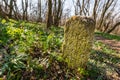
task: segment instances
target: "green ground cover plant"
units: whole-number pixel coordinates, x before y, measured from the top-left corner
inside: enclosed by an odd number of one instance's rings
[[[90,58],[88,63],[87,64],[87,68],[88,69],[84,70],[80,68],[77,72],[72,69],[69,68],[67,64],[62,57],[61,46],[62,46],[63,38],[64,33],[63,28],[57,27],[51,27],[49,31],[46,29],[44,24],[31,23],[23,21],[16,21],[11,19],[7,21],[7,20],[0,18],[0,79],[3,80],[5,77],[6,79],[7,80],[44,80],[48,79],[55,80],[59,79],[64,80],[76,80],[80,79],[80,78],[84,80],[88,79],[95,80],[104,80],[109,79],[109,77],[106,72],[113,73],[119,69],[117,65],[120,61],[120,57],[115,55],[118,55],[117,52],[109,48],[109,46],[97,41],[95,41],[93,50],[92,50]],[[103,36],[107,36],[106,38],[111,37],[109,38],[119,40],[120,38],[119,36],[112,37],[114,36],[102,33],[98,33],[97,31],[96,35]],[[78,74],[83,74],[81,75]]]

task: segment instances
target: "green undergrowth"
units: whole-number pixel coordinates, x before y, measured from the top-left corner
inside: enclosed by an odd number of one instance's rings
[[[18,21],[12,20],[6,21],[5,19],[1,19],[0,22],[0,61],[1,59],[0,66],[0,75],[1,79],[3,76],[8,80],[32,80],[45,79],[43,80],[49,79],[53,80],[54,79],[69,79],[74,78],[75,74],[75,72],[67,67],[67,65],[63,58],[61,56],[61,47],[63,40],[63,29],[58,27],[57,28],[53,27],[50,28],[50,30],[45,29],[45,25],[43,24],[37,25],[39,24],[34,24],[22,21]]]
[[[97,41],[94,43],[93,49],[91,53],[91,55],[89,61],[89,67],[88,71],[91,78],[97,80],[109,80],[114,79],[116,80],[120,77],[116,75],[116,77],[112,75],[115,74],[119,74],[115,71],[118,70],[119,70],[119,66],[118,66],[120,62],[120,56],[117,51],[113,50],[107,45],[104,44],[104,43]],[[111,78],[112,77],[114,78]]]
[[[6,80],[48,80],[46,79],[53,80],[81,80],[79,79],[85,80],[89,79],[94,80],[101,80],[106,79],[105,75],[106,75],[105,71],[106,67],[108,69],[115,69],[107,64],[108,63],[116,64],[119,62],[120,58],[115,56],[116,52],[115,51],[110,49],[109,47],[102,43],[95,41],[94,48],[92,51],[86,70],[80,68],[76,71],[72,69],[68,68],[67,64],[62,57],[61,48],[62,45],[64,32],[62,28],[58,27],[51,27],[48,31],[45,27],[45,24],[39,24],[31,23],[23,21],[16,21],[11,19],[8,21],[5,20],[0,18],[0,79],[6,78]],[[102,34],[98,34],[96,35],[100,35]]]
[[[108,39],[120,41],[120,36],[112,34],[105,33],[99,32],[95,32],[96,37],[97,36],[101,36]]]

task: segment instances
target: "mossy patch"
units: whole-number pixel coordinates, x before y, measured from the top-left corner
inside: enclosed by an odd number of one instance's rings
[[[68,64],[68,66],[70,66],[72,68],[76,68],[80,67],[84,68],[86,65],[87,59],[88,61],[90,51],[92,46],[93,39],[95,26],[94,21],[94,20],[90,18],[77,16],[73,16],[73,17],[69,19],[66,23],[66,25],[64,31],[64,41],[62,49],[63,47],[63,56]]]

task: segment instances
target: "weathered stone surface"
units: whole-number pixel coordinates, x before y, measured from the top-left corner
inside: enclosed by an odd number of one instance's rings
[[[93,19],[87,17],[73,16],[73,17],[69,19],[66,23],[66,25],[64,31],[64,37],[63,48],[62,46],[63,50],[63,56],[68,64],[68,66],[73,67],[71,68],[76,68],[80,67],[84,68],[86,65],[87,61],[88,61],[91,49],[94,35],[95,23]]]

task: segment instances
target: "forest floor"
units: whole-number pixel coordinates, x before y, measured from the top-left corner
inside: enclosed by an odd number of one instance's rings
[[[103,77],[108,80],[120,80],[120,41],[114,39],[110,39],[106,38],[105,37],[100,35],[96,35],[95,38],[98,43],[102,43],[97,47],[96,45],[93,49],[94,49],[96,54],[91,55],[91,59],[90,62],[94,62],[94,65],[96,65],[97,70],[100,70],[100,74],[101,74],[99,77],[100,80],[104,78]],[[97,79],[98,80],[98,76]],[[93,60],[95,61],[92,61]]]
[[[64,32],[63,28],[55,27],[51,27],[49,31],[48,32],[45,28],[45,24],[34,24],[22,21],[16,21],[11,19],[8,21],[4,20],[6,19],[1,19],[0,22],[0,73],[0,80],[5,80],[3,79],[10,80],[60,80],[79,80],[81,79],[77,79],[83,77],[83,79],[81,80],[120,80],[120,36],[99,32],[95,32],[95,36],[96,40],[94,41],[93,48],[91,51],[91,54],[85,70],[81,69],[80,72],[76,72],[67,66],[66,62],[65,62],[60,53],[61,53],[61,48],[64,36]],[[80,73],[81,75],[78,74]]]
[[[120,53],[120,41],[113,40],[105,38],[101,36],[96,36],[96,40],[101,42],[107,45],[112,49],[118,51],[116,52]]]

